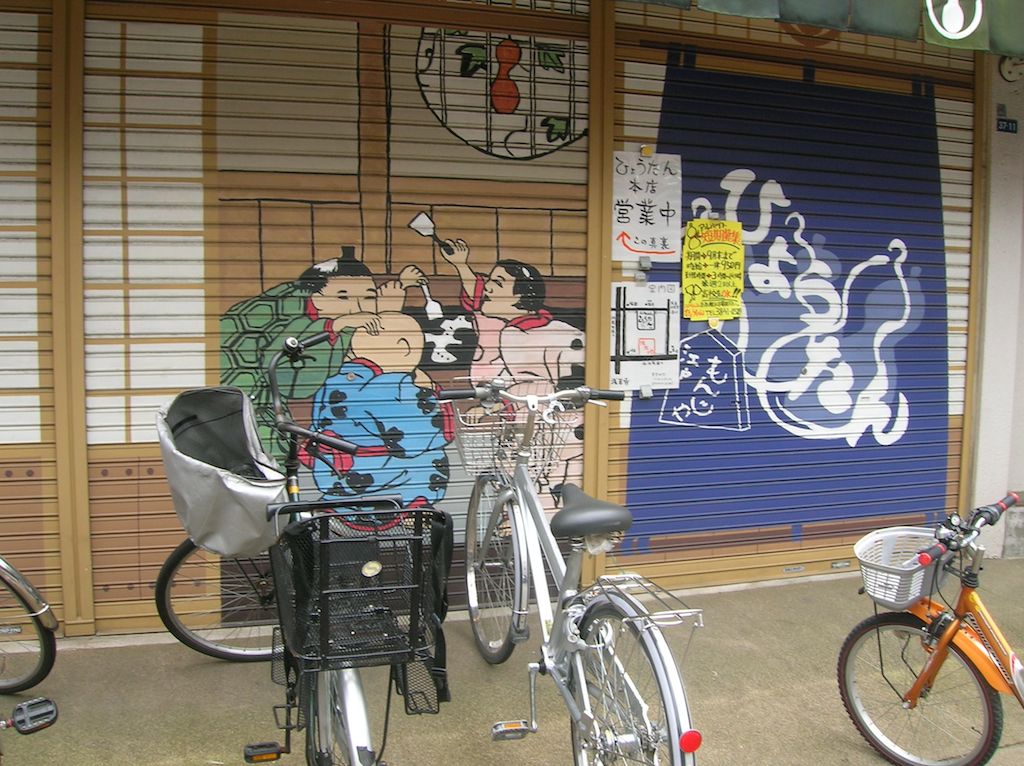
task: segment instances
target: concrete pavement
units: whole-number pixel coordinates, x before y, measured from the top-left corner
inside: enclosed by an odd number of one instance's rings
[[[867,597],[857,595],[860,579],[846,575],[690,592],[684,596],[689,605],[705,609],[705,627],[697,632],[683,664],[693,715],[706,740],[697,760],[703,766],[815,766],[820,765],[877,766],[883,762],[860,737],[847,718],[836,690],[835,665],[839,647],[848,630],[872,611]],[[271,682],[268,664],[230,664],[198,655],[162,634],[61,640],[54,673],[32,692],[0,698],[0,704],[11,707],[17,700],[44,694],[57,700],[61,715],[54,727],[28,737],[2,732],[6,766],[73,764],[77,766],[213,766],[242,763],[242,746],[247,742],[278,739],[270,707],[284,699],[282,689]],[[495,720],[528,717],[527,661],[536,659],[535,641],[519,646],[508,663],[493,668],[477,657],[464,613],[454,612],[446,625],[453,698],[437,716],[406,717],[396,699],[384,758],[391,765],[434,764],[461,766],[512,763],[558,766],[571,763],[567,717],[549,680],[540,678],[540,732],[521,741],[491,743],[488,729]],[[1009,639],[1024,653],[1024,559],[988,561],[983,577],[983,596]],[[1002,746],[990,764],[1004,766],[1024,763],[1024,713],[1012,697],[1003,696],[1006,720]],[[373,669],[366,680],[376,725],[383,720],[385,674]],[[286,766],[301,766],[305,760],[299,751],[280,760]],[[681,652],[684,635],[673,638],[673,648]]]

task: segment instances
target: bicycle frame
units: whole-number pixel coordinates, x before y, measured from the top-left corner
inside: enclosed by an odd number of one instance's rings
[[[1024,706],[1024,666],[1011,648],[974,587],[964,586],[960,592],[955,610],[955,618],[938,639],[930,657],[914,684],[904,697],[909,707],[915,707],[923,690],[931,686],[947,656],[950,643],[955,644],[982,673],[989,685],[997,692],[1011,694]],[[932,599],[924,599],[906,610],[929,624],[947,610]]]
[[[515,494],[519,508],[523,510],[517,530],[521,549],[525,550],[537,606],[542,635],[541,650],[544,666],[565,702],[575,725],[589,725],[589,712],[580,710],[570,690],[568,681],[569,659],[578,649],[569,640],[566,628],[567,612],[565,608],[576,594],[582,569],[583,548],[572,551],[567,562],[563,557],[556,541],[550,530],[543,507],[528,473],[526,457],[521,456],[515,467],[510,488]],[[533,691],[540,668],[539,663],[530,663],[531,707],[530,730],[536,733],[538,724]],[[546,573],[550,570],[557,592],[557,599],[553,608]]]
[[[970,555],[970,562],[959,575],[961,586],[956,605],[948,625],[937,635],[929,657],[914,683],[904,697],[905,705],[915,708],[922,693],[931,687],[948,655],[950,643],[955,644],[981,672],[989,684],[995,691],[1014,695],[1020,704],[1024,707],[1024,667],[1007,641],[977,592],[978,577],[985,551],[983,547],[972,542],[966,550]],[[944,606],[927,597],[906,609],[930,626],[948,610]]]

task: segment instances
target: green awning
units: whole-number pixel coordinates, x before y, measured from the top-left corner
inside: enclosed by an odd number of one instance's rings
[[[1024,56],[1024,2],[1020,0],[645,0],[652,3],[688,9],[692,6],[711,12],[765,19],[916,41],[920,35],[931,44],[988,51],[1013,56]]]

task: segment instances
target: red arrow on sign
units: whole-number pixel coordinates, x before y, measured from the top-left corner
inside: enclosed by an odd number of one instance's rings
[[[630,243],[632,237],[627,232],[623,231],[615,237],[623,247],[633,253],[651,255],[674,255],[674,250],[643,250],[632,247]]]

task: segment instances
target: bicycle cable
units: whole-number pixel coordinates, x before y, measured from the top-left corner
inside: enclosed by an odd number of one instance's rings
[[[395,665],[389,673],[389,680],[382,733],[381,745],[375,762],[375,766],[383,766],[383,756],[386,748],[390,717],[390,713],[395,682]],[[408,688],[405,692],[408,693]]]

